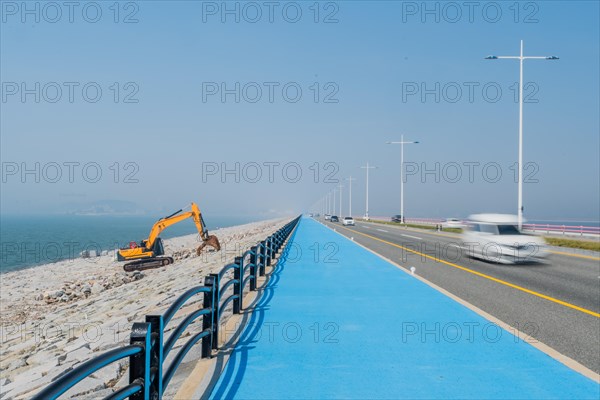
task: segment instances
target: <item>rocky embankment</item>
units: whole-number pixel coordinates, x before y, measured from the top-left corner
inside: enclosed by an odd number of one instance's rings
[[[115,261],[112,255],[63,261],[0,275],[1,282],[0,305],[1,314],[0,399],[27,399],[61,375],[102,352],[128,343],[132,322],[143,321],[146,314],[162,314],[174,299],[192,286],[203,283],[204,276],[220,269],[242,251],[255,244],[282,226],[287,220],[279,219],[254,223],[212,231],[220,238],[222,248],[221,252],[207,251],[196,257],[195,248],[199,245],[196,234],[165,240],[165,252],[174,256],[175,263],[166,267],[139,272],[124,272],[121,263]],[[99,371],[80,383],[67,393],[67,397],[102,398],[126,382],[127,359]],[[182,317],[178,315],[172,322],[173,327]],[[197,307],[200,299],[187,307]]]

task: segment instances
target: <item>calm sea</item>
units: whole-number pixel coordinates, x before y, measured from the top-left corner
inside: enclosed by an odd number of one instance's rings
[[[131,240],[138,242],[148,236],[151,227],[157,219],[156,217],[142,216],[90,216],[63,215],[59,216],[2,216],[0,220],[0,273],[77,257],[84,250],[99,252],[113,250],[118,247],[126,247]],[[208,229],[238,225],[260,220],[260,218],[226,216],[205,218]],[[195,225],[191,219],[169,227],[160,235],[164,238],[168,238],[197,233]]]

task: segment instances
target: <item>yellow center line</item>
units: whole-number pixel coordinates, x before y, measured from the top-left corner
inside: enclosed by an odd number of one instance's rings
[[[568,256],[581,258],[595,260],[600,260],[600,257],[597,257],[589,255],[583,255],[570,253],[558,251],[548,251],[551,253]]]
[[[381,242],[407,251],[427,258],[450,266],[478,276],[504,285],[541,298],[584,313],[600,318],[600,313],[595,312],[572,304],[534,291],[511,283],[482,273],[432,256],[410,249],[392,242],[387,241],[358,231],[341,226],[339,227],[347,230]]]
[[[557,251],[553,251],[549,250],[550,253],[573,257],[580,258],[595,260],[600,261],[600,257],[589,255],[583,255],[565,252]],[[411,229],[407,229],[407,230],[421,233],[426,235],[430,235],[443,237],[454,238],[458,237],[455,235],[447,234],[436,232],[431,232],[424,230]],[[401,227],[393,226],[394,229],[401,230]],[[373,222],[370,224],[377,224]]]

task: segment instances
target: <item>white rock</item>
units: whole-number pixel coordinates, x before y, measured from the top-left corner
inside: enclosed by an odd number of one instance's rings
[[[83,346],[67,354],[65,361],[67,363],[71,361],[75,362],[76,363],[85,361],[91,358],[92,358],[93,355],[89,347]]]
[[[94,283],[92,287],[91,288],[91,293],[96,294],[97,294],[103,291],[104,289],[104,287],[98,283]]]
[[[103,389],[107,386],[100,380],[92,377],[87,377],[80,382],[75,386],[68,391],[63,395],[64,398],[75,397],[79,398],[84,395],[93,392]]]

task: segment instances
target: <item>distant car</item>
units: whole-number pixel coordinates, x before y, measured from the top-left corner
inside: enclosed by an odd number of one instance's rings
[[[331,218],[332,217],[328,214],[325,214],[325,220],[330,220]]]
[[[548,254],[543,238],[536,236],[525,234],[518,230],[517,216],[504,214],[476,214],[469,217],[462,236],[463,246],[466,250],[467,255],[488,261],[505,264],[510,264],[542,261]]]
[[[460,219],[456,218],[448,218],[442,222],[442,227],[445,228],[461,228],[463,227],[463,223]]]
[[[366,215],[365,215],[361,218],[365,221],[369,221],[370,219],[370,217]]]
[[[334,215],[335,216],[331,216],[330,219],[331,222],[339,222],[339,218],[338,217]]]
[[[391,222],[401,223],[402,221],[402,216],[400,215],[395,215],[391,217]]]
[[[353,218],[351,217],[344,217],[342,222],[344,226],[354,226],[355,224],[355,222]]]

